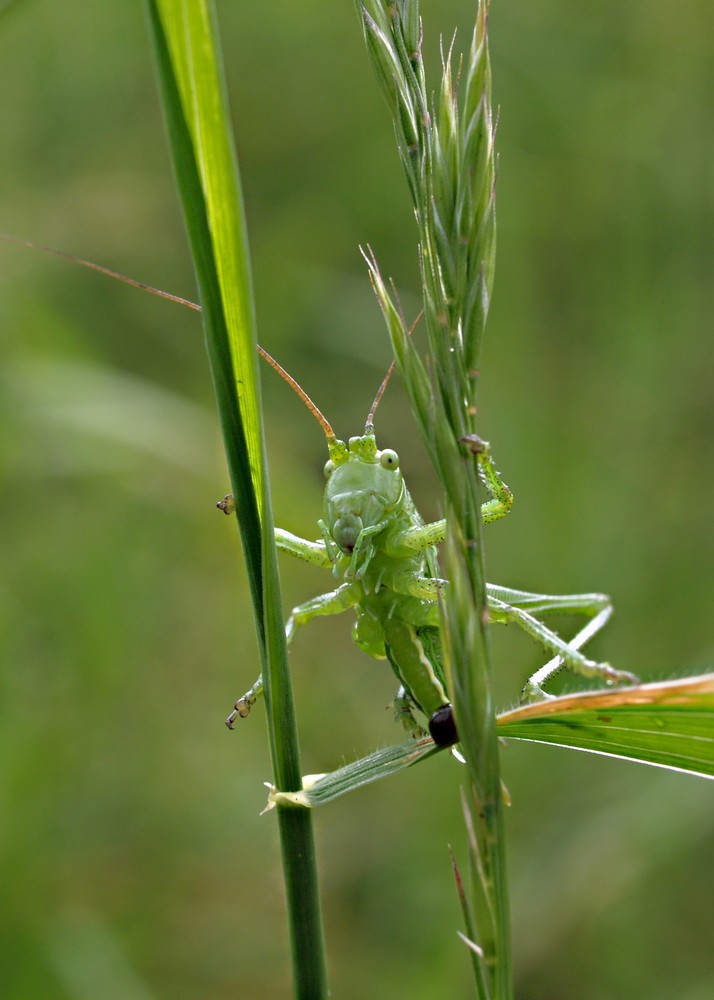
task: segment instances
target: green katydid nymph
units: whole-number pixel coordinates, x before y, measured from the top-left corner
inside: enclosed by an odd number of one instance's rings
[[[322,426],[327,440],[329,458],[325,466],[326,483],[319,539],[311,541],[277,528],[275,534],[277,548],[312,564],[328,568],[340,582],[336,588],[293,608],[285,629],[290,644],[298,627],[319,616],[334,615],[353,608],[356,618],[352,636],[360,648],[371,656],[389,661],[400,685],[394,702],[396,716],[412,737],[424,736],[424,730],[415,713],[422,715],[437,746],[450,746],[459,740],[441,655],[439,600],[448,600],[448,583],[439,577],[435,546],[445,538],[446,520],[424,523],[407,490],[396,451],[378,448],[373,425],[374,415],[393,368],[388,371],[370,410],[363,434],[343,442],[337,438],[330,424],[300,386],[265,351],[260,353],[289,382]],[[503,623],[516,622],[554,657],[529,680],[523,693],[526,698],[546,698],[542,683],[563,666],[589,677],[598,677],[609,683],[636,682],[634,675],[588,659],[578,649],[606,623],[611,613],[610,599],[600,594],[549,596],[487,585],[490,621]],[[484,522],[498,519],[510,511],[514,497],[495,468],[487,442],[480,441],[471,448],[490,498],[481,506]],[[541,622],[538,614],[575,612],[591,619],[568,643]],[[236,703],[225,724],[232,729],[236,717],[246,718],[263,690],[261,677]],[[226,514],[233,511],[230,494],[217,504]]]
[[[423,523],[406,487],[396,451],[377,447],[373,424],[375,411],[393,370],[393,364],[382,383],[368,415],[363,435],[341,442],[327,420],[294,379],[261,347],[259,352],[293,388],[320,423],[327,440],[326,484],[319,539],[311,541],[277,528],[275,534],[277,548],[312,564],[330,569],[340,585],[294,608],[285,627],[289,644],[299,626],[318,616],[333,615],[353,608],[356,615],[353,638],[366,654],[389,661],[400,685],[394,702],[396,717],[412,737],[425,735],[415,713],[422,715],[437,746],[456,744],[458,736],[441,655],[439,601],[448,601],[448,583],[439,577],[435,546],[445,539],[446,520]],[[598,593],[551,596],[487,584],[489,621],[517,624],[551,655],[551,659],[528,679],[522,696],[526,701],[549,697],[542,687],[562,667],[582,675],[612,683],[638,683],[634,675],[584,657],[579,649],[604,626],[613,611],[609,597]],[[514,498],[497,471],[487,443],[479,440],[468,442],[490,498],[481,506],[484,523],[508,514]],[[1,239],[73,262],[198,311],[198,305],[78,257],[51,248],[0,234]],[[588,620],[569,642],[541,622],[542,615],[576,613]],[[226,722],[230,729],[236,717],[246,717],[263,690],[261,677],[236,703]],[[228,514],[234,509],[230,495],[217,505]]]

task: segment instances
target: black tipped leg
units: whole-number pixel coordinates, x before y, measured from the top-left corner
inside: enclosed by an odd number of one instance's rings
[[[429,731],[432,738],[437,745],[441,747],[448,747],[458,742],[458,735],[452,705],[447,703],[434,712],[429,721]]]

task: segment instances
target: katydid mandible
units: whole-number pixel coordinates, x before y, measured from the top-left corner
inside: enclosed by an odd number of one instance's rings
[[[335,615],[353,608],[356,618],[352,636],[359,647],[373,657],[388,660],[400,685],[394,701],[395,715],[412,738],[426,735],[416,713],[424,717],[433,741],[440,746],[450,746],[459,740],[443,667],[439,626],[439,600],[448,600],[448,582],[439,577],[435,546],[445,538],[446,520],[424,523],[407,490],[396,451],[378,448],[373,425],[374,413],[394,367],[389,370],[372,405],[362,435],[350,438],[347,444],[337,438],[330,424],[300,386],[264,351],[262,356],[289,382],[319,422],[326,436],[329,457],[325,467],[326,484],[322,518],[317,522],[321,537],[312,542],[276,527],[275,537],[277,548],[314,565],[330,569],[340,585],[294,608],[285,627],[289,645],[298,628],[318,616]],[[609,683],[636,682],[634,675],[586,658],[579,648],[606,623],[612,611],[609,598],[601,594],[547,596],[488,584],[487,593],[490,622],[516,623],[552,655],[552,659],[529,679],[524,690],[524,699],[545,698],[544,683],[562,667]],[[505,516],[511,509],[514,497],[497,472],[487,442],[469,442],[483,482],[490,496],[481,509],[485,523]],[[542,623],[540,615],[567,612],[585,615],[589,620],[569,643]],[[261,676],[237,702],[225,723],[232,729],[236,717],[247,717],[263,689]],[[230,494],[217,504],[227,514],[234,510]]]

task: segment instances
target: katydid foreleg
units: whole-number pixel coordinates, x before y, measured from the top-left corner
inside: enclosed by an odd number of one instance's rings
[[[494,464],[491,456],[490,447],[487,442],[481,441],[477,453],[477,461],[481,478],[491,496],[491,500],[484,502],[481,506],[482,519],[486,523],[501,518],[509,513],[514,501],[513,493],[503,481]]]
[[[513,504],[513,495],[508,486],[504,483],[493,462],[488,443],[480,440],[476,457],[481,478],[490,494],[491,498],[480,505],[483,521],[487,523],[502,518],[508,514]],[[394,536],[387,548],[393,555],[399,555],[403,551],[418,552],[444,541],[446,532],[446,520],[442,518],[437,521],[415,525]]]
[[[377,549],[371,540],[388,526],[388,521],[383,521],[362,529],[357,534],[348,567],[343,571],[346,579],[359,579],[366,573]],[[321,530],[325,522],[320,521]]]

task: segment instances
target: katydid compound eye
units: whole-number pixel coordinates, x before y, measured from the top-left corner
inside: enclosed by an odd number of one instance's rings
[[[334,470],[335,466],[333,460],[329,460],[325,463],[324,470],[324,474],[326,479],[328,479]]]
[[[396,470],[399,466],[399,458],[396,452],[390,449],[385,449],[380,454],[379,460],[380,464],[383,468]]]

